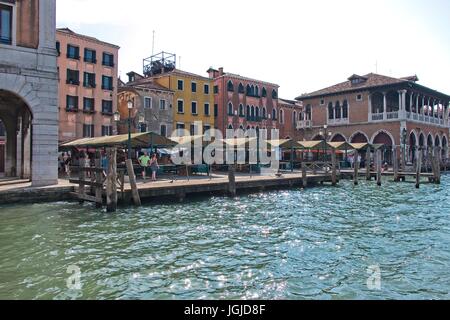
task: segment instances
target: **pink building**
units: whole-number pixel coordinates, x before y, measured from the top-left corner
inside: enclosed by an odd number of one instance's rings
[[[117,110],[118,57],[119,47],[99,40],[95,38],[75,33],[69,29],[57,29],[56,37],[57,41],[59,78],[59,143],[86,137],[95,137],[116,134],[116,127],[112,116]]]

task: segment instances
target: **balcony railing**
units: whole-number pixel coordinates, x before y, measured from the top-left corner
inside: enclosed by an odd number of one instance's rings
[[[328,119],[328,124],[330,125],[334,125],[349,124],[349,118],[338,118],[336,119]]]
[[[297,121],[297,125],[296,126],[297,130],[304,129],[312,128],[312,121],[310,120],[304,120],[302,121]]]
[[[436,117],[427,115],[420,114],[412,112],[407,112],[406,115],[407,119],[420,122],[436,124],[442,126],[447,126],[446,121],[446,120],[440,117]]]
[[[382,113],[374,113],[376,114],[372,114],[372,121],[383,121],[384,119],[384,114]]]
[[[395,119],[399,119],[399,112],[397,111],[393,112],[389,112],[385,115],[387,115],[387,119],[390,120]]]

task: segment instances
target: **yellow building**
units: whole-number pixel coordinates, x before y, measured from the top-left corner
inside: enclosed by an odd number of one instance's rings
[[[174,129],[185,129],[190,131],[191,135],[203,134],[207,130],[214,127],[215,112],[214,109],[214,84],[213,80],[202,76],[176,69],[168,72],[152,76],[154,82],[173,91],[174,91],[173,108]],[[194,129],[194,122],[202,121],[203,128]]]

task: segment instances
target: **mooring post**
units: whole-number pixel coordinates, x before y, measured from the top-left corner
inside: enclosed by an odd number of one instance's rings
[[[229,178],[228,190],[229,196],[234,197],[236,196],[236,189],[235,170],[235,166],[233,165],[229,165],[228,168],[228,180]]]
[[[301,166],[302,174],[302,184],[303,188],[306,188],[307,186],[307,174],[306,165],[304,161],[302,160]]]
[[[337,167],[336,150],[334,149],[333,148],[331,152],[332,164],[332,176],[331,174],[332,181],[332,185],[335,186],[336,186],[337,182]]]
[[[85,191],[85,184],[84,186],[85,178],[85,172],[83,164],[80,162],[83,160],[80,160],[79,171],[79,187],[78,191],[79,197],[79,202],[81,205],[84,201]]]
[[[136,181],[136,177],[134,171],[132,160],[133,159],[127,159],[126,161],[126,165],[129,178],[133,202],[136,206],[141,206],[141,202],[139,192]]]
[[[358,185],[359,166],[359,160],[358,162],[359,154],[358,150],[355,149],[354,158],[354,185]]]
[[[382,162],[381,149],[377,149],[376,153],[377,155],[377,165],[376,163],[377,169],[377,185],[380,186],[382,185],[382,181],[381,180],[382,176],[381,174],[382,166]]]
[[[434,161],[434,183],[436,184],[440,184],[440,158],[439,160],[440,149],[439,147],[435,147],[434,150],[433,163]]]
[[[370,147],[367,147],[366,154],[366,179],[367,181],[371,181],[371,169],[370,171],[371,165],[371,151]]]
[[[418,157],[417,155],[416,170],[416,185],[415,185],[418,190],[420,187],[420,178],[422,166],[422,161],[423,153],[421,149],[419,147]]]
[[[109,166],[108,170],[106,191],[107,195],[107,212],[115,212],[117,209],[117,189],[116,185],[117,175],[117,148],[110,148],[107,153]]]
[[[397,148],[395,145],[393,148],[393,162],[394,176],[394,180],[395,182],[399,182],[399,171],[398,154]]]
[[[96,187],[95,185],[96,208],[101,208],[103,203],[103,198],[102,192],[103,194],[102,177],[102,172],[100,171],[101,167],[101,161],[98,156],[100,155],[97,152],[97,157],[95,161],[95,167],[96,169],[94,175],[95,175],[95,179]]]

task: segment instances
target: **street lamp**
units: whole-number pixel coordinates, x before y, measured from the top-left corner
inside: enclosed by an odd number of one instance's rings
[[[331,138],[332,132],[329,132],[328,130],[328,126],[326,125],[324,125],[323,128],[320,129],[319,134],[321,136],[324,143],[323,147],[324,149],[324,163],[326,159],[325,157],[326,149],[326,144],[329,138]]]

